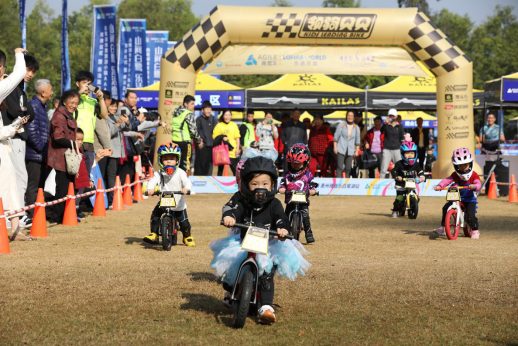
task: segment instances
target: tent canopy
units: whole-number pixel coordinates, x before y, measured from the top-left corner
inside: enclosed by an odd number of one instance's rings
[[[516,108],[517,106],[516,102],[518,102],[518,72],[516,73],[510,74],[496,79],[485,82],[484,86],[485,98],[486,106],[492,107],[496,106],[511,107]]]
[[[250,91],[254,90],[271,91],[307,92],[314,92],[316,88],[320,92],[364,92],[364,90],[337,81],[323,74],[287,74],[268,84],[254,88],[248,89]]]

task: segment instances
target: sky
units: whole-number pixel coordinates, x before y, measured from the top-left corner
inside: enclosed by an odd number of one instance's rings
[[[448,9],[450,12],[457,13],[461,15],[468,14],[477,25],[485,21],[487,17],[493,14],[494,7],[497,5],[506,6],[514,6],[514,15],[518,17],[518,0],[439,0],[427,0],[433,12],[438,12],[444,8]],[[204,16],[209,13],[211,9],[218,5],[243,6],[244,0],[193,0],[193,12],[198,16]],[[397,8],[397,0],[361,0],[362,7],[367,8]],[[322,0],[289,0],[297,7],[321,7]],[[88,3],[88,0],[68,0],[68,7],[69,14],[80,9]],[[46,0],[49,5],[54,9],[56,13],[61,13],[61,8],[62,0]],[[269,6],[274,0],[256,0],[245,2],[256,6]],[[26,0],[28,14],[35,7],[36,0]],[[122,0],[113,0],[112,3],[117,4]],[[146,0],[141,0],[144,4]]]

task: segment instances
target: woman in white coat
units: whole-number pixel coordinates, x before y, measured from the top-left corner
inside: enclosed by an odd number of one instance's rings
[[[13,137],[22,127],[23,124],[27,122],[26,118],[18,125],[14,127],[11,125],[7,126],[3,126],[3,120],[0,115],[0,183],[0,197],[3,203],[4,211],[12,211],[23,207],[23,201],[19,201],[17,184],[15,171],[10,156],[11,147],[8,140]],[[27,53],[26,49],[18,48],[15,51],[16,62],[12,74],[5,78],[5,74],[0,76],[0,103],[16,88],[23,79],[26,73],[26,67],[23,53]],[[11,216],[11,226],[13,230],[11,240],[27,240],[31,238],[19,233],[19,215]]]

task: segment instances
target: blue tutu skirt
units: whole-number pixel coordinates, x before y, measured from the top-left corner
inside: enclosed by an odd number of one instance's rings
[[[297,275],[304,275],[311,265],[303,256],[309,254],[298,240],[290,240],[280,241],[272,238],[269,242],[269,255],[257,254],[256,258],[259,268],[259,275],[265,273],[271,273],[273,266],[277,267],[275,274],[285,277],[293,281],[297,278]],[[248,252],[240,249],[241,243],[241,238],[239,233],[214,241],[212,241],[209,246],[214,255],[211,265],[215,272],[214,273],[217,277],[221,277],[223,281],[230,285],[234,284],[240,264],[246,259]]]

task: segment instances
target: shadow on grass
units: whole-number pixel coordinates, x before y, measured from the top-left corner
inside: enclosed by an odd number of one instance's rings
[[[222,304],[221,300],[211,296],[203,294],[185,293],[181,296],[188,301],[181,305],[179,309],[186,310],[191,310],[205,312],[206,314],[213,315],[216,323],[220,324],[222,323],[228,327],[232,327],[233,321],[233,310],[231,309],[225,308]]]
[[[142,238],[132,237],[126,237],[125,240],[125,244],[130,245],[136,244],[140,244],[143,248],[148,249],[152,249],[158,251],[162,251],[163,249],[161,245],[159,244],[150,244],[143,241]]]
[[[375,216],[379,216],[384,217],[391,218],[391,214],[387,213],[359,213],[362,215]]]
[[[410,234],[424,236],[428,236],[430,240],[436,240],[440,238],[440,235],[436,233],[429,231],[425,231],[407,230],[403,230],[401,231],[405,233],[403,234]]]
[[[191,281],[198,282],[209,282],[220,283],[220,281],[213,273],[207,272],[192,272],[187,275],[190,276]]]

